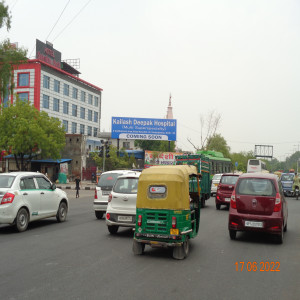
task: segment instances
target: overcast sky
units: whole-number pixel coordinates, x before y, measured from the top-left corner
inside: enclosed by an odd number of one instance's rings
[[[62,55],[62,59],[80,58],[80,78],[103,88],[101,130],[111,131],[111,116],[150,118],[165,118],[170,92],[172,96],[173,114],[178,123],[177,130],[177,145],[184,150],[194,150],[187,138],[200,147],[200,115],[206,116],[213,110],[221,115],[221,122],[218,131],[225,139],[233,152],[254,150],[255,144],[274,145],[274,157],[282,160],[300,148],[300,60],[300,1],[296,0],[184,0],[53,0],[49,1],[33,0],[6,0],[12,12],[12,28],[8,33],[2,28],[0,32],[1,40],[6,37],[28,49],[28,55],[35,56],[35,38],[45,42],[47,38]]]

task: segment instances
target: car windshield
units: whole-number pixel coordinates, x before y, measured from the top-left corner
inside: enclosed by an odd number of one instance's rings
[[[245,195],[266,196],[270,196],[275,197],[276,193],[276,191],[273,183],[271,180],[262,178],[244,178],[239,180],[238,185],[236,190],[237,194]]]
[[[293,181],[294,175],[295,174],[282,174],[281,179],[281,181]]]
[[[11,187],[13,182],[15,178],[15,176],[1,175],[0,176],[0,188],[9,188]]]
[[[217,174],[213,176],[213,180],[220,180],[220,179],[222,175],[218,174]]]
[[[236,181],[237,183],[238,176],[222,176],[221,181],[219,181],[223,184],[235,185]]]
[[[98,187],[106,187],[108,186],[112,187],[116,181],[117,179],[121,174],[122,173],[106,173],[108,174],[103,174],[101,175],[98,183]]]
[[[117,193],[130,194],[135,194],[137,193],[138,179],[139,178],[119,178],[113,188],[113,191]]]

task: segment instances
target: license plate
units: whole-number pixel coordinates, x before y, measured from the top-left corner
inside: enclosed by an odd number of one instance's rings
[[[102,195],[109,195],[110,193],[110,191],[102,191]]]
[[[225,198],[226,203],[227,202],[230,202],[231,199],[229,198]]]
[[[245,221],[245,227],[252,227],[259,228],[263,228],[263,222],[249,221]]]
[[[217,186],[219,185],[215,183],[214,185]]]
[[[132,222],[132,216],[118,216],[118,221],[128,222]]]

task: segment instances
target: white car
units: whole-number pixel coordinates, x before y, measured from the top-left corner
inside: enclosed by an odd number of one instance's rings
[[[136,205],[138,182],[141,172],[137,172],[131,174],[123,175],[118,178],[109,196],[108,200],[108,204],[106,214],[106,222],[109,233],[113,234],[117,233],[119,227],[135,227],[136,215]]]
[[[112,188],[116,181],[119,176],[130,173],[135,173],[134,171],[128,170],[116,170],[112,171],[109,171],[102,173],[100,177],[97,185],[95,191],[93,206],[94,206],[95,214],[97,219],[101,219],[106,212],[108,201],[108,197],[111,192]]]
[[[29,222],[51,217],[56,217],[58,222],[62,222],[66,220],[69,204],[66,193],[60,189],[56,189],[56,186],[47,177],[40,173],[30,172],[13,172],[0,174],[0,224],[9,224],[14,225],[19,232],[25,231],[27,229]]]
[[[217,191],[218,186],[221,178],[222,174],[215,174],[212,179],[211,188],[211,196],[215,196]]]

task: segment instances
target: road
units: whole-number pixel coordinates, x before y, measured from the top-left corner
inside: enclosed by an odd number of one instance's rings
[[[144,256],[134,256],[132,252],[132,231],[128,229],[120,229],[117,235],[113,236],[108,233],[104,220],[96,220],[92,206],[94,192],[81,190],[81,198],[75,199],[75,191],[68,191],[71,203],[67,222],[58,224],[54,218],[31,223],[25,233],[16,233],[12,227],[0,225],[0,243],[1,247],[0,264],[1,268],[0,283],[1,299],[138,299],[300,299],[300,227],[299,223],[300,203],[293,198],[287,198],[289,210],[288,230],[281,245],[275,243],[271,236],[261,234],[239,233],[235,242],[230,240],[227,228],[228,209],[216,211],[213,197],[207,201],[207,207],[202,210],[199,235],[191,241],[191,252],[187,259],[180,261],[174,260],[169,250],[146,248]],[[260,272],[260,262],[278,262],[280,272]],[[247,271],[247,262],[257,262],[258,271]],[[243,271],[239,262],[245,262]],[[237,261],[239,271],[235,271]]]

